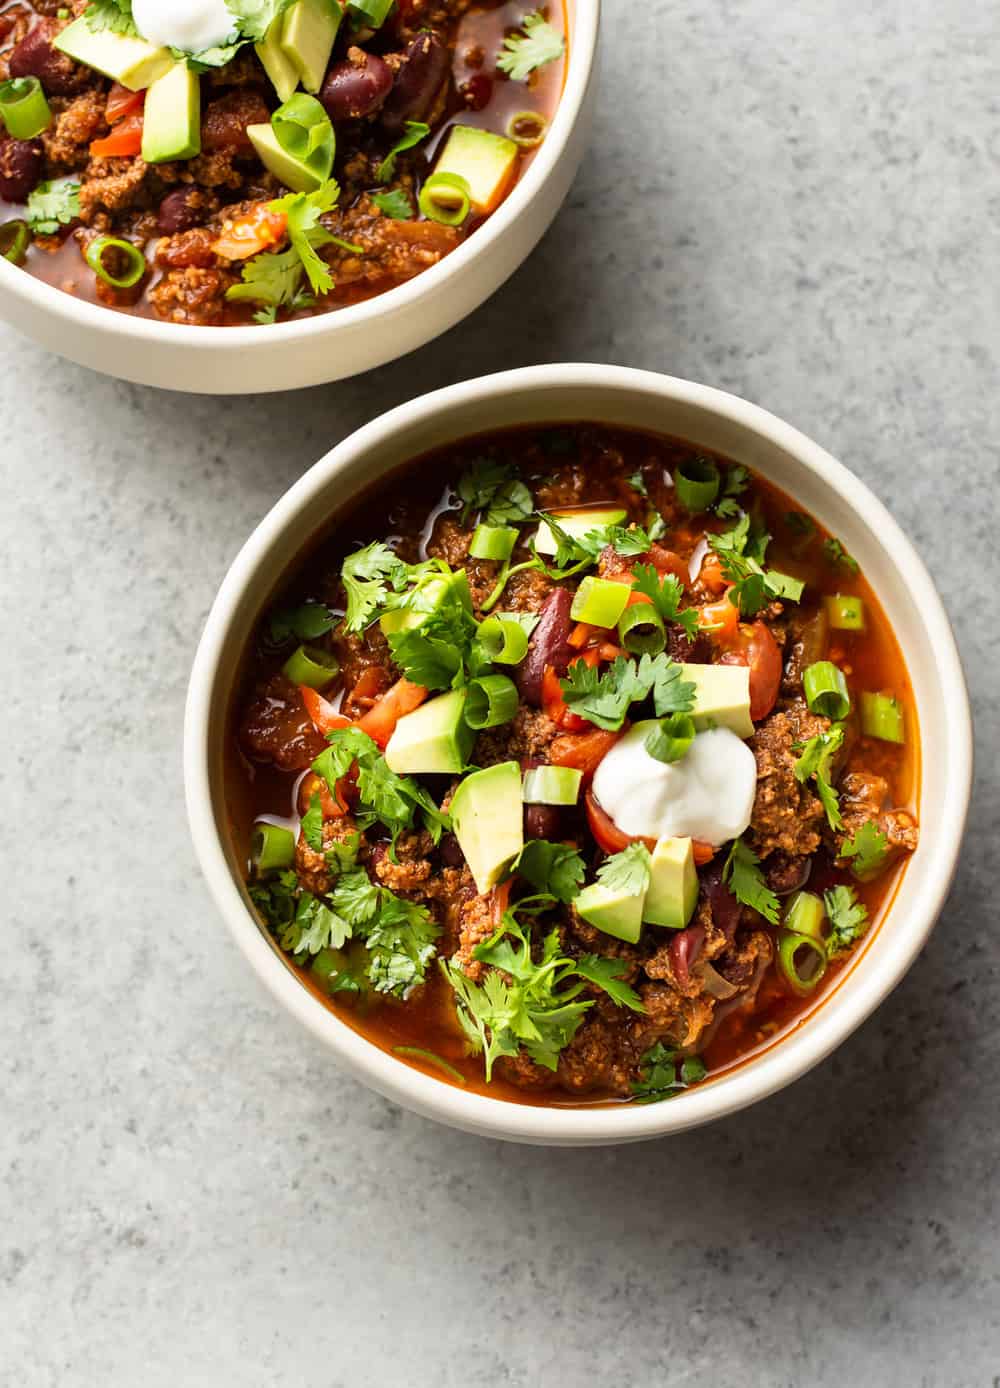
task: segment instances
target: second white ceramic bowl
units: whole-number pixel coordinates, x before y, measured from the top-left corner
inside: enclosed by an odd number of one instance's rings
[[[567,194],[587,145],[595,87],[600,0],[566,0],[569,29],[569,56],[563,95],[545,140],[525,174],[498,210],[453,253],[411,280],[368,301],[307,319],[261,327],[193,327],[133,316],[79,300],[0,258],[0,317],[48,349],[94,369],[140,384],[196,393],[255,394],[309,386],[353,376],[397,358],[427,343],[471,313],[519,267],[546,231]]]
[[[752,1104],[806,1073],[844,1040],[898,983],[922,947],[943,904],[959,854],[971,787],[971,722],[962,669],[946,614],[922,562],[885,508],[853,474],[800,432],[752,404],[712,388],[646,372],[595,365],[558,365],[524,369],[466,382],[413,401],[371,422],[335,447],[286,493],[251,536],[226,576],[207,622],[191,676],[185,728],[185,779],[191,832],[210,891],[242,950],[273,995],[356,1076],[383,1094],[424,1115],[482,1135],[539,1143],[581,1145],[635,1141],[693,1127]],[[592,419],[677,436],[746,464],[780,486],[842,541],[861,564],[895,632],[912,680],[923,746],[920,842],[885,919],[808,1019],[756,1058],[676,1099],[655,1105],[570,1109],[513,1104],[470,1093],[416,1071],[368,1042],[307,991],[263,932],[249,906],[229,837],[222,771],[227,709],[242,650],[276,586],[295,566],[304,544],[360,487],[407,460],[471,434],[512,425]]]

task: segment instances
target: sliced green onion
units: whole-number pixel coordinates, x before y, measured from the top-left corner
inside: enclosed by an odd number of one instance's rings
[[[469,551],[470,557],[483,560],[504,561],[509,559],[518,538],[518,532],[515,527],[478,524],[471,540]]]
[[[792,934],[803,935],[822,942],[822,928],[826,914],[824,904],[820,897],[807,891],[797,891],[788,902],[785,912],[783,924],[786,930]]]
[[[905,723],[902,705],[895,697],[882,693],[865,692],[861,693],[861,722],[863,735],[899,744],[905,743]]]
[[[10,79],[0,83],[0,115],[10,136],[17,140],[30,140],[45,131],[52,122],[52,114],[39,79],[35,76]]]
[[[411,1046],[394,1046],[393,1053],[402,1057],[421,1060],[443,1072],[457,1083],[465,1085],[466,1079],[457,1068],[433,1052],[422,1048]]]
[[[339,673],[340,667],[336,657],[330,653],[315,646],[301,645],[289,657],[282,668],[282,673],[295,685],[304,685],[317,690],[321,690],[331,683]]]
[[[674,482],[678,497],[684,507],[690,512],[695,513],[707,510],[715,500],[719,490],[721,480],[719,470],[712,460],[702,457],[695,457],[678,465],[674,472]]]
[[[661,718],[655,727],[650,730],[644,741],[644,746],[649,755],[662,763],[669,764],[679,760],[686,754],[696,735],[696,726],[690,715],[682,713],[675,713]]]
[[[841,670],[832,661],[820,661],[807,666],[803,674],[803,686],[809,710],[835,721],[842,721],[850,713],[851,702],[845,678]]]
[[[778,963],[781,973],[795,991],[801,994],[807,994],[815,989],[827,970],[828,958],[826,950],[822,942],[809,935],[783,930],[778,945]],[[798,957],[803,950],[813,957],[811,972],[804,974],[799,970]]]
[[[521,624],[514,620],[500,616],[486,618],[478,627],[478,639],[491,662],[510,665],[518,664],[527,654],[529,642],[529,634]]]
[[[473,681],[468,685],[464,713],[466,723],[472,728],[478,730],[499,726],[510,721],[517,712],[519,698],[517,688],[506,675],[487,675]]]
[[[582,580],[572,600],[570,615],[573,620],[608,629],[613,628],[628,605],[632,590],[627,583],[591,576],[587,576]]]
[[[7,260],[17,265],[23,262],[31,239],[31,235],[27,223],[20,219],[16,219],[0,225],[0,254]]]
[[[663,619],[651,603],[637,603],[624,611],[618,621],[617,626],[619,639],[623,647],[632,654],[641,654],[647,653],[655,655],[665,650],[666,637]]]
[[[336,149],[335,131],[326,110],[316,97],[298,92],[277,108],[271,117],[271,125],[276,139],[283,150],[306,167],[310,173],[322,183],[328,179],[332,170]]]
[[[506,137],[522,148],[534,148],[540,145],[545,137],[549,123],[545,116],[538,112],[530,110],[514,113],[509,120],[505,131]]]
[[[114,288],[127,289],[137,284],[146,272],[146,261],[142,252],[129,242],[116,237],[98,236],[88,244],[85,254],[86,262],[99,278]],[[117,275],[108,266],[105,259],[110,256],[113,267],[122,267]]]
[[[448,226],[458,226],[467,218],[470,208],[470,190],[468,182],[460,175],[444,172],[436,172],[425,181],[418,196],[419,210],[429,219]]]
[[[582,771],[566,767],[542,766],[527,771],[524,776],[523,787],[523,800],[525,804],[572,805],[577,804],[582,778]]]
[[[831,628],[843,630],[863,630],[865,626],[864,602],[861,598],[851,595],[837,594],[825,597],[825,605]]]
[[[261,821],[255,825],[251,845],[251,857],[255,873],[259,876],[288,867],[294,862],[296,837],[288,828]]]

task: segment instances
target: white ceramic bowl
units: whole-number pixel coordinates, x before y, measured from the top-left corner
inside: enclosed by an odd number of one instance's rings
[[[569,23],[569,56],[564,91],[546,139],[525,174],[499,209],[461,247],[415,278],[366,302],[300,321],[262,327],[195,327],[134,317],[80,300],[47,284],[0,258],[0,316],[43,346],[85,366],[140,384],[198,393],[253,394],[304,387],[352,376],[400,357],[433,339],[472,312],[514,272],[542,237],[565,198],[587,145],[595,87],[600,0],[566,0]]]
[[[186,716],[185,769],[188,809],[194,841],[210,890],[244,953],[269,989],[354,1075],[388,1097],[428,1117],[483,1135],[539,1143],[577,1145],[628,1142],[694,1127],[749,1105],[801,1076],[842,1042],[899,982],[926,940],[946,897],[961,846],[971,784],[971,720],[962,669],[946,614],[920,558],[885,508],[854,475],[801,433],[758,407],[710,387],[641,371],[596,365],[553,365],[517,370],[455,385],[398,407],[355,432],[310,469],[269,512],[234,561],[210,613],[193,666]],[[678,436],[745,463],[783,488],[845,543],[879,596],[900,644],[913,685],[924,748],[920,802],[921,838],[888,914],[825,999],[804,1023],[754,1060],[674,1100],[654,1105],[573,1110],[513,1104],[465,1092],[408,1067],[355,1033],[300,984],[252,916],[228,838],[221,773],[226,710],[240,654],[275,585],[294,565],[302,545],[361,485],[406,460],[472,433],[515,424],[593,419]]]

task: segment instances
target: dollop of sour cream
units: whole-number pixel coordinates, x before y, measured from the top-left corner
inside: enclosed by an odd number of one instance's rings
[[[756,762],[751,750],[731,729],[716,728],[697,733],[683,758],[668,765],[651,756],[644,746],[647,734],[657,725],[651,720],[637,723],[613,746],[600,763],[593,779],[593,792],[600,805],[624,834],[660,839],[665,836],[692,837],[716,847],[741,835],[750,823],[756,789]]]
[[[139,34],[150,44],[175,48],[189,54],[195,54],[226,43],[236,36],[236,19],[223,0],[133,0],[132,15]]]

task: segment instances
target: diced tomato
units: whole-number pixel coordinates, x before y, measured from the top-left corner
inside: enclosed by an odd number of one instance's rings
[[[117,82],[113,82],[106,101],[105,116],[108,123],[113,125],[127,115],[144,107],[145,95],[143,91],[133,91]]]
[[[712,845],[700,840],[692,839],[692,849],[694,861],[696,865],[701,866],[710,862],[715,855],[716,850]]]
[[[95,157],[125,157],[138,155],[141,151],[144,115],[142,109],[137,109],[121,118],[108,136],[91,142],[89,149],[90,154]]]
[[[647,593],[634,591],[629,596],[626,606],[631,607],[640,604],[650,604],[652,600]]]
[[[542,708],[547,717],[565,731],[580,732],[591,726],[587,721],[570,710],[563,699],[559,676],[551,665],[545,665],[542,683]],[[586,652],[581,658],[585,660],[590,653]]]
[[[676,553],[654,543],[650,551],[650,558],[659,575],[670,573],[676,576],[685,587],[690,583],[690,576],[688,564]]]
[[[620,852],[633,842],[643,842],[651,851],[655,846],[655,839],[650,837],[629,835],[621,830],[599,804],[592,791],[588,790],[586,797],[586,810],[589,827],[594,838],[603,851],[609,854]]]
[[[311,772],[303,778],[299,788],[299,811],[302,815],[308,810],[313,796],[319,795],[321,809],[324,819],[334,819],[342,817],[349,811],[344,793],[343,780],[337,783],[337,798],[333,796],[326,781],[316,773]]]
[[[399,719],[419,706],[427,697],[428,689],[401,677],[357,723],[358,727],[369,735],[381,748],[385,748]]]
[[[325,700],[319,692],[309,686],[299,686],[299,691],[308,714],[317,730],[324,734],[336,728],[349,726],[351,720],[337,712],[332,704]]]
[[[568,733],[557,737],[549,747],[548,758],[550,764],[578,769],[583,772],[584,780],[590,780],[600,762],[610,749],[622,737],[622,732],[607,731],[600,729],[591,729],[590,731],[576,734]]]
[[[765,718],[774,706],[779,693],[782,675],[782,663],[781,652],[769,628],[762,621],[757,621],[750,628],[740,627],[738,643],[720,658],[720,663],[749,665],[750,715],[755,722]]]
[[[285,238],[287,231],[287,218],[284,213],[273,213],[265,201],[254,205],[251,210],[227,224],[221,235],[213,244],[212,249],[217,254],[231,260],[246,259],[279,243]]]
[[[696,610],[699,628],[703,631],[719,646],[726,646],[737,636],[739,625],[739,612],[726,595],[716,602],[705,604]]]
[[[504,914],[508,906],[513,880],[509,880],[494,887],[490,894],[490,914],[491,920],[495,926],[500,926]]]
[[[597,655],[600,661],[605,661],[610,662],[625,654],[623,650],[619,647],[610,642],[604,641],[596,649]],[[586,651],[585,655],[590,653]]]
[[[579,622],[575,626],[567,639],[569,645],[575,649],[581,649],[587,645],[598,628],[588,623]]]
[[[376,665],[365,668],[348,695],[346,702],[354,708],[362,705],[369,706],[378,699],[388,686],[390,677],[381,666]]]
[[[704,557],[699,574],[700,583],[711,593],[721,594],[727,586],[727,580],[723,570],[720,558],[714,551],[709,551]]]

